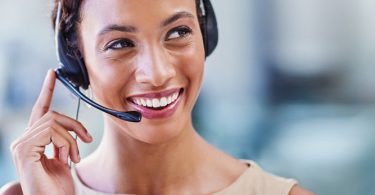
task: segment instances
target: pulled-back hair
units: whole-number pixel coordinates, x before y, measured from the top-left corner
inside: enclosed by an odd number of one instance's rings
[[[52,26],[54,29],[57,15],[58,3],[61,2],[61,17],[59,27],[60,31],[66,39],[68,50],[68,55],[74,56],[74,52],[77,54],[81,55],[79,51],[78,43],[79,43],[78,29],[78,25],[81,23],[82,19],[81,8],[83,0],[55,0],[54,5],[51,16]],[[200,5],[199,0],[195,0],[196,4],[196,9],[199,17],[201,15],[199,5]]]
[[[55,24],[57,15],[58,3],[61,2],[61,13],[60,24],[57,25],[59,25],[60,33],[62,33],[66,39],[66,41],[68,49],[68,55],[70,55],[74,56],[73,52],[76,52],[76,54],[80,54],[78,47],[78,28],[79,22],[80,24],[82,20],[81,13],[81,7],[83,0],[55,0],[54,5],[51,16],[52,25],[53,29],[55,28]]]

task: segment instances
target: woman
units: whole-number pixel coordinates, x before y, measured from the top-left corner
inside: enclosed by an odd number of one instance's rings
[[[93,139],[83,125],[73,119],[49,109],[56,78],[54,70],[48,72],[39,97],[33,109],[27,131],[12,144],[11,148],[21,183],[8,186],[2,190],[6,194],[52,194],[165,194],[276,194],[306,195],[311,193],[298,186],[294,180],[280,178],[264,172],[252,161],[241,161],[227,155],[210,145],[197,134],[192,124],[191,113],[201,87],[205,57],[205,52],[202,35],[198,19],[200,1],[186,0],[108,0],[104,2],[99,0],[64,0],[62,4],[62,21],[66,28],[74,28],[75,34],[69,44],[77,50],[83,58],[89,77],[90,87],[98,103],[115,110],[137,110],[144,116],[140,123],[131,123],[109,115],[104,115],[104,135],[98,148],[89,156],[81,160],[76,142],[67,131],[73,130],[83,142],[90,143]],[[54,158],[49,159],[44,155],[45,146],[52,142],[55,147]],[[67,162],[69,157],[75,164],[70,171]],[[52,15],[56,16],[56,8]]]

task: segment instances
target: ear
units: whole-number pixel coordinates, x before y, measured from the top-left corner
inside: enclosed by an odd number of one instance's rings
[[[87,89],[89,84],[89,81],[86,68],[83,60],[77,52],[73,52],[73,56],[66,54],[69,50],[68,46],[66,42],[66,39],[61,32],[57,32],[57,39],[58,43],[56,47],[57,47],[57,50],[60,62],[62,66],[62,70],[67,76],[68,80],[72,81],[75,85],[79,86],[85,89]]]
[[[78,48],[78,37],[77,33],[64,34],[59,25],[60,23],[62,9],[61,7],[61,3],[59,1],[56,15],[55,28],[56,51],[59,62],[61,67],[60,68],[66,78],[77,86],[82,88],[87,89],[89,84],[89,80],[83,58],[79,57],[82,55],[77,52],[79,51],[74,51],[70,52],[72,49],[71,45],[75,46],[72,48]],[[67,42],[71,39],[71,43]]]

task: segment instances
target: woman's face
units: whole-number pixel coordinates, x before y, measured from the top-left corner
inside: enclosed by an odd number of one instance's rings
[[[80,31],[81,47],[89,75],[91,87],[94,93],[96,100],[107,107],[122,111],[136,110],[142,113],[143,117],[141,123],[131,123],[113,117],[109,118],[121,131],[138,140],[149,143],[159,143],[170,139],[181,133],[185,129],[191,127],[191,111],[198,95],[202,80],[204,64],[204,49],[202,37],[197,17],[195,0],[108,0],[104,3],[100,0],[85,0],[81,8],[82,16],[82,21],[79,27]]]

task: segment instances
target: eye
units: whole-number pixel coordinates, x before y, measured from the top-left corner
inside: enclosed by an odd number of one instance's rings
[[[173,40],[185,37],[191,34],[192,32],[192,31],[189,27],[185,26],[181,26],[177,27],[168,32],[167,35],[166,39],[167,41],[172,40]]]
[[[117,50],[121,49],[134,47],[135,45],[131,40],[127,39],[118,39],[120,40],[115,40],[111,42],[105,46],[105,51],[109,49],[113,50]]]

